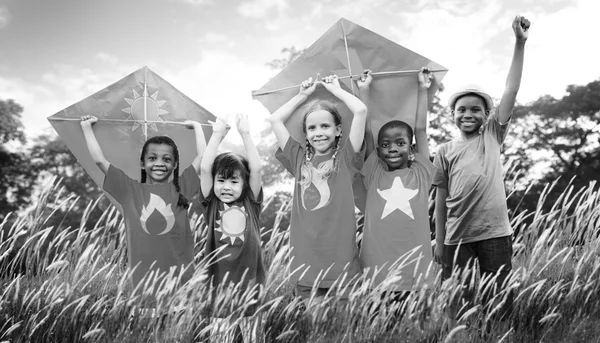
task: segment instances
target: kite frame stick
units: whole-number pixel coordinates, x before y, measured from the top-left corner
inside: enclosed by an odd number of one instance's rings
[[[420,70],[400,70],[398,71],[371,72],[371,76],[401,75],[417,74]],[[252,92],[252,96],[255,97],[269,94],[300,87],[300,85],[295,85],[281,88],[269,91],[265,91],[261,92],[255,91]],[[352,79],[356,79],[360,77],[360,75],[351,75],[347,76],[338,77],[340,80],[352,78]],[[430,72],[447,72],[447,69],[429,69]]]
[[[132,119],[107,119],[99,118],[97,122],[132,122],[130,123],[138,122],[136,123],[144,122],[147,124],[151,124],[160,123],[167,124],[184,125],[184,122],[162,120],[158,121],[140,121]],[[81,118],[71,118],[53,117],[49,117],[48,120],[53,121],[81,121]],[[213,126],[210,124],[206,124],[200,123],[200,125],[205,126]]]

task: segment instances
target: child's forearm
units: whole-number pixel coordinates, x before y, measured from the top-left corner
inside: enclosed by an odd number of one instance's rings
[[[224,132],[217,131],[213,131],[213,133],[207,145],[201,160],[200,166],[200,170],[202,174],[208,174],[212,173],[212,167],[217,154],[218,147],[224,135]]]
[[[82,128],[87,146],[90,154],[93,160],[98,166],[102,171],[105,175],[108,172],[109,163],[106,159],[93,131],[93,128],[90,126],[83,126]]]
[[[429,156],[429,150],[427,134],[428,116],[427,117],[428,97],[428,89],[419,85],[418,90],[417,108],[415,122],[415,134],[416,150],[417,152],[426,156]]]
[[[302,104],[307,99],[307,95],[297,94],[291,99],[274,112],[268,119],[272,123],[279,122],[284,123],[289,118],[296,108]]]
[[[247,154],[250,171],[251,173],[255,171],[260,171],[262,167],[261,160],[256,146],[253,141],[249,132],[245,132],[240,134],[241,135]]]
[[[200,123],[194,122],[193,126],[194,130],[196,146],[197,154],[192,162],[192,164],[197,174],[200,170],[200,166],[203,154],[206,149],[206,142],[204,134],[202,127]]]
[[[339,99],[344,102],[344,103],[353,114],[354,116],[365,117],[366,119],[367,111],[367,107],[364,102],[360,99],[340,88],[338,88],[331,91],[332,94]]]
[[[519,41],[518,39],[515,44],[512,61],[507,78],[505,90],[500,103],[498,111],[499,115],[499,120],[502,124],[508,121],[512,112],[516,99],[516,97],[520,87],[524,62],[525,40]]]
[[[367,158],[375,149],[374,139],[372,129],[371,121],[368,116],[365,121],[365,133],[364,137],[366,149],[365,158]],[[366,88],[359,88],[359,99],[368,107],[370,103],[370,89]]]
[[[447,193],[448,193],[447,189],[438,187],[436,190],[437,192],[436,196],[435,211],[436,245],[443,246],[445,239],[446,231],[447,209],[446,205]]]

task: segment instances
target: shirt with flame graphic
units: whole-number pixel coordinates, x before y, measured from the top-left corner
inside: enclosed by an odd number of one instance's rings
[[[186,282],[191,276],[194,269],[189,267],[193,262],[194,239],[191,230],[187,214],[187,209],[177,205],[179,196],[172,181],[162,184],[143,184],[131,178],[120,169],[111,164],[105,177],[103,188],[109,194],[121,205],[126,226],[128,250],[128,261],[131,268],[136,267],[132,277],[136,285],[142,280],[145,274],[151,270],[151,266],[163,272],[167,272],[173,267],[187,269],[183,277]],[[179,178],[181,193],[190,200],[200,188],[200,182],[194,168],[190,165]]]

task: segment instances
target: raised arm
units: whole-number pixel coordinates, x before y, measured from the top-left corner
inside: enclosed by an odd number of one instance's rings
[[[312,77],[301,83],[299,93],[278,109],[268,118],[268,120],[275,135],[279,146],[283,150],[290,136],[289,132],[285,126],[285,122],[290,116],[314,91],[318,82],[316,80],[314,83]]]
[[[371,70],[368,69],[364,71],[359,80],[357,80],[357,84],[359,91],[359,98],[367,107],[371,105],[370,98],[370,85],[373,79]],[[364,138],[366,147],[365,159],[375,150],[375,145],[374,136],[372,131],[371,120],[370,116],[367,116],[365,123],[365,134]]]
[[[200,166],[203,154],[206,148],[206,142],[203,130],[201,124],[195,121],[187,120],[183,122],[185,127],[189,129],[193,129],[195,134],[196,146],[197,154],[193,161],[192,160],[192,165],[197,173],[201,172],[200,171]]]
[[[525,44],[528,38],[528,31],[530,24],[529,20],[521,16],[517,15],[513,21],[512,26],[515,36],[515,43],[513,56],[506,83],[506,87],[499,105],[498,112],[498,121],[502,124],[506,123],[510,118],[520,86],[524,61],[524,56]]]
[[[448,190],[444,188],[437,187],[436,191],[435,214],[436,242],[434,256],[435,262],[442,264],[444,244],[446,232],[447,208],[446,204],[446,200],[448,196]]]
[[[81,118],[81,125],[87,146],[90,154],[93,160],[103,173],[106,174],[110,165],[109,161],[105,157],[99,144],[94,134],[92,126],[97,122],[98,118],[92,115],[86,115]]]
[[[256,147],[251,137],[249,130],[250,125],[246,114],[238,114],[236,117],[236,123],[237,129],[241,136],[246,150],[249,165],[250,173],[249,179],[250,187],[255,197],[257,197],[262,186],[262,164]]]
[[[415,132],[416,152],[417,152],[429,158],[429,146],[427,134],[428,117],[427,113],[428,99],[428,90],[432,83],[433,75],[426,67],[422,67],[418,74],[418,96],[415,126]]]
[[[213,132],[204,152],[200,165],[200,178],[202,193],[204,197],[208,197],[213,186],[213,182],[212,167],[217,154],[218,147],[222,139],[224,138],[228,131],[227,126],[227,117],[223,120],[218,118],[215,122],[211,122],[213,128]]]
[[[365,125],[367,114],[367,106],[358,98],[342,89],[339,83],[337,75],[332,75],[327,77],[321,82],[326,89],[339,99],[345,103],[345,104],[353,114],[354,117],[350,128],[350,132],[348,136],[354,150],[356,152],[360,151],[364,139],[365,131]]]

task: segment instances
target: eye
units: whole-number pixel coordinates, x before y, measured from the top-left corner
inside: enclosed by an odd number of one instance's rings
[[[459,108],[456,110],[456,112],[463,113],[465,112],[465,108],[463,107]]]
[[[171,158],[164,158],[164,161],[169,162],[171,162]]]
[[[149,157],[148,160],[153,161],[157,160],[156,159],[156,158],[152,156],[153,157]]]
[[[331,126],[328,124],[322,124],[322,127],[324,128],[328,128]]]
[[[390,145],[387,143],[383,143],[380,145],[384,148],[386,148]]]
[[[472,107],[471,112],[476,113],[480,112],[481,110],[480,108],[476,107],[477,108],[473,108]]]

